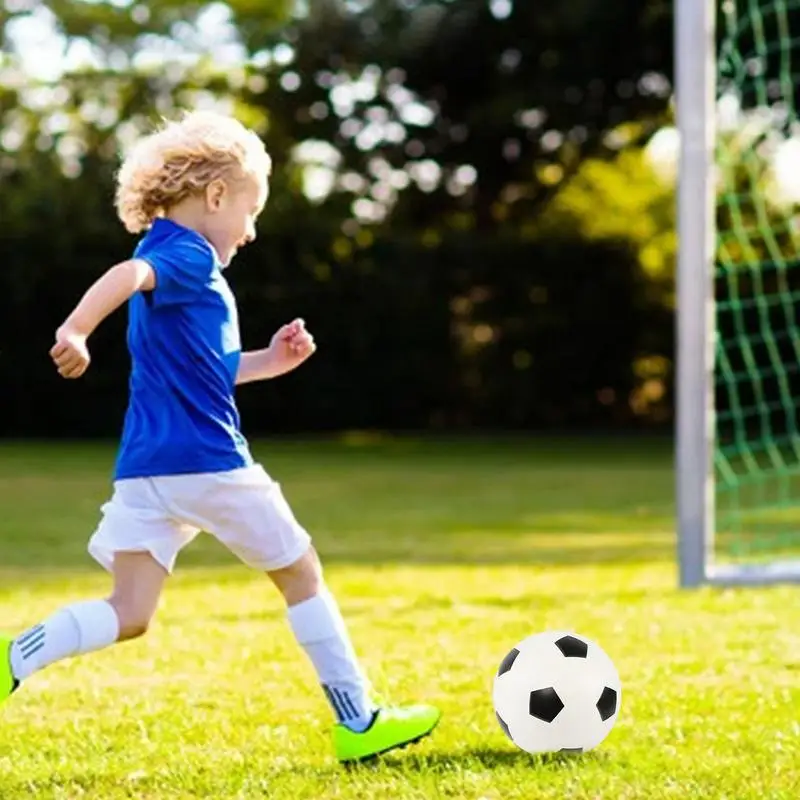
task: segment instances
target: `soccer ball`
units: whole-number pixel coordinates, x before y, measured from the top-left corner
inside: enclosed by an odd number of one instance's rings
[[[611,659],[595,642],[571,632],[553,631],[532,635],[520,642],[503,658],[494,680],[493,691],[493,704],[500,726],[513,743],[529,753],[565,751],[584,752],[598,746],[612,730],[619,713],[621,697],[621,685],[618,673]]]

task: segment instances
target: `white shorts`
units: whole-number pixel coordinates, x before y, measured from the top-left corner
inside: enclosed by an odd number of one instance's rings
[[[170,574],[173,570],[178,553],[202,531],[210,533],[246,564],[258,570],[273,571],[290,565],[304,555],[311,545],[310,536],[295,518],[278,485],[259,464],[225,472],[116,480],[112,499],[102,507],[103,517],[88,546],[89,553],[107,570],[111,571],[115,552],[140,551],[149,552]]]

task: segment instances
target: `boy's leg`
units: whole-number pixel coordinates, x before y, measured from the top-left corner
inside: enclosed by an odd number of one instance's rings
[[[339,722],[356,731],[363,731],[371,724],[376,709],[371,697],[371,688],[361,668],[337,603],[324,583],[321,566],[315,550],[310,546],[305,555],[288,567],[267,573],[283,596],[287,606],[288,621],[296,639],[306,652],[316,671],[325,694]]]
[[[155,612],[168,571],[147,552],[121,552],[115,554],[112,569],[114,584],[113,592],[108,598],[79,602],[62,608],[43,621],[25,631],[13,640],[0,640],[0,672],[0,700],[4,699],[24,680],[34,673],[55,662],[69,657],[102,649],[118,641],[134,638],[143,634]]]
[[[288,620],[293,632],[314,666],[327,698],[338,720],[334,733],[337,755],[342,761],[360,760],[412,742],[431,732],[439,718],[439,711],[429,706],[417,706],[404,709],[384,708],[376,709],[370,697],[370,687],[359,664],[337,604],[325,585],[320,564],[308,534],[295,518],[277,483],[257,466],[204,476],[181,489],[181,480],[170,481],[170,497],[180,508],[192,507],[192,514],[184,515],[191,523],[208,531],[250,567],[267,573],[283,595],[288,607]]]
[[[370,697],[370,686],[360,667],[345,624],[335,600],[325,585],[319,560],[312,547],[304,556],[288,567],[267,572],[286,600],[289,623],[298,642],[305,650],[315,668],[324,692],[338,719],[334,732],[334,744],[340,761],[359,761],[417,741],[432,732],[440,717],[439,709],[425,705],[397,708],[376,707]]]
[[[145,634],[157,610],[164,585],[169,575],[167,569],[148,552],[119,552],[115,554],[112,569],[114,580],[114,588],[107,602],[114,608],[119,621],[119,642],[139,637]]]

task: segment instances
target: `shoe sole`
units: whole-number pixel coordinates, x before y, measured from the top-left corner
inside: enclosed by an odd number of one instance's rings
[[[429,730],[412,739],[393,745],[369,755],[357,758],[342,760],[339,762],[345,766],[352,766],[371,762],[376,760],[381,756],[389,752],[404,749],[419,742],[425,738],[431,735],[438,725],[441,719],[441,714],[436,720]]]

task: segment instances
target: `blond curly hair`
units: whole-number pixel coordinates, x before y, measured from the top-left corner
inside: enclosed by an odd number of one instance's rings
[[[249,174],[262,179],[270,176],[272,163],[261,139],[235,119],[214,112],[200,111],[185,114],[181,120],[165,122],[161,128],[139,140],[124,160],[118,173],[115,203],[118,216],[129,233],[138,233],[149,228],[156,217],[162,216],[168,209],[191,195],[201,192],[215,179],[239,179]]]

